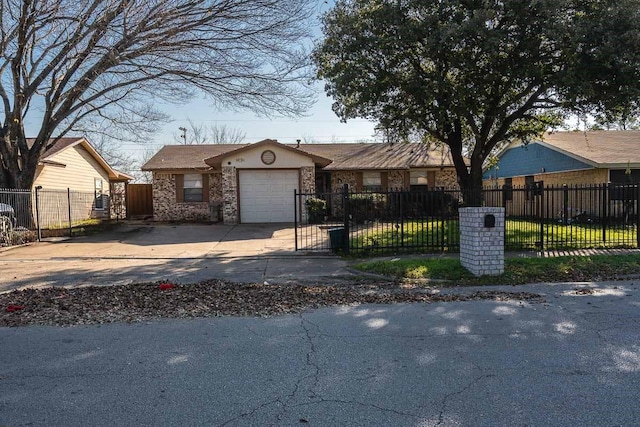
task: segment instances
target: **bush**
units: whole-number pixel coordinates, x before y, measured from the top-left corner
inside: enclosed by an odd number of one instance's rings
[[[313,224],[318,224],[323,222],[326,214],[326,201],[322,199],[318,198],[310,198],[305,201],[305,205],[307,210],[308,218],[308,223]]]
[[[368,220],[372,220],[384,218],[384,216],[387,204],[387,199],[385,194],[370,193],[372,194],[362,193],[364,194],[354,194],[349,197],[349,206],[352,220],[359,224],[361,224]]]

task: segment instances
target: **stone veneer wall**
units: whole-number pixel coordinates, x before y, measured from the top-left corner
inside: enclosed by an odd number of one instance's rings
[[[308,194],[302,199],[297,199],[295,203],[299,203],[297,207],[298,217],[298,221],[303,224],[308,223],[308,211],[304,201],[315,197],[315,167],[301,167],[299,172],[300,180],[300,188],[299,192],[303,194]]]
[[[177,203],[176,197],[175,174],[153,172],[153,198],[154,220],[159,221],[215,221],[217,218],[211,218],[211,212],[210,203],[221,203],[220,178],[220,173],[209,174],[209,190],[210,202],[199,202]]]
[[[435,183],[436,188],[455,189],[459,189],[459,186],[456,172],[454,168],[445,168],[447,169],[440,170],[436,172]]]
[[[344,184],[348,184],[350,191],[356,191],[357,185],[357,171],[331,171],[331,191],[334,195],[331,200],[331,215],[335,217],[342,217],[343,213],[343,203],[341,195],[342,193]]]
[[[405,190],[405,171],[401,170],[392,170],[388,172],[388,190],[393,191]]]
[[[356,191],[357,183],[357,171],[331,171],[331,191],[334,193],[341,193],[343,188],[344,184],[348,184],[351,191]]]
[[[460,243],[460,264],[476,276],[489,275],[498,275],[504,273],[504,231],[505,217],[503,208],[489,207],[470,207],[459,209]],[[495,227],[487,229],[484,225],[485,215],[495,215]]]
[[[231,166],[222,166],[222,174],[223,216],[224,224],[235,224],[239,223],[238,210],[238,192],[237,171],[235,167]]]
[[[300,190],[301,193],[305,193],[314,194],[316,190],[315,187],[315,167],[311,166],[306,167],[300,167],[300,181],[301,185]]]

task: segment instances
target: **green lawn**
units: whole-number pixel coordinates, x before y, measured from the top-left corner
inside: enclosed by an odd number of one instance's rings
[[[351,251],[356,253],[374,251],[384,247],[405,248],[418,251],[435,252],[447,251],[459,247],[459,222],[455,219],[445,221],[410,221],[402,223],[378,223],[373,227],[354,231],[351,236]]]
[[[356,230],[351,233],[351,253],[358,254],[382,251],[384,247],[396,250],[404,249],[416,252],[428,252],[457,251],[459,244],[459,224],[457,220],[435,221],[409,221],[402,223],[376,223],[368,227]],[[605,233],[601,224],[591,224],[583,225],[575,224],[567,225],[552,223],[543,225],[545,248],[556,249],[568,249],[637,247],[637,231],[635,227],[608,227]],[[539,248],[541,224],[531,221],[507,219],[505,234],[506,250],[518,250]]]
[[[637,232],[635,227],[615,226],[617,227],[608,226],[604,232],[602,224],[574,224],[566,225],[558,223],[543,224],[543,230],[545,247],[557,249],[602,248],[625,247],[635,247],[637,243]],[[540,241],[540,224],[530,221],[508,219],[506,227],[506,240],[508,249],[515,250],[536,247],[536,242]]]
[[[523,258],[513,258],[505,260],[505,273],[499,276],[488,276],[477,278],[461,266],[458,259],[448,258],[420,258],[365,262],[352,266],[357,269],[366,272],[374,273],[400,279],[431,279],[448,281],[453,285],[514,285],[541,282],[581,281],[594,280],[606,280],[615,279],[630,275],[640,275],[640,255],[598,255],[585,257]]]

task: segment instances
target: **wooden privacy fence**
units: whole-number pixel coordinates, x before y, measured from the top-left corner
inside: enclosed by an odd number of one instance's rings
[[[153,199],[152,184],[129,184],[127,187],[127,217],[152,216],[153,214]]]

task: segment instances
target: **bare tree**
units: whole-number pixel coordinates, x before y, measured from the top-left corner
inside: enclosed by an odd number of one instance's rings
[[[196,123],[188,118],[188,127],[179,127],[180,133],[173,133],[173,139],[178,144],[192,145],[203,144],[240,144],[245,142],[246,133],[239,129],[228,127],[224,124],[220,125],[216,124],[207,127],[202,124]]]
[[[100,154],[111,167],[119,171],[130,174],[136,169],[136,161],[128,152],[123,151],[119,141],[107,137],[103,135],[99,135],[96,137],[91,139],[91,144]]]
[[[30,188],[32,184],[40,155],[58,138],[72,132],[93,132],[117,138],[140,139],[155,130],[157,121],[166,117],[152,105],[157,101],[182,102],[200,92],[208,94],[216,106],[251,110],[259,114],[295,115],[306,109],[314,99],[309,83],[308,44],[309,30],[316,0],[0,0],[0,104],[4,124],[0,132],[0,187]],[[35,119],[40,125],[34,140],[26,141],[24,119]]]
[[[157,152],[157,150],[150,147],[146,147],[139,155],[134,158],[135,169],[132,173],[135,183],[150,184],[153,182],[153,177],[151,171],[142,171],[142,166],[150,160]]]
[[[224,125],[213,125],[209,127],[209,143],[216,144],[240,144],[244,142],[246,137],[246,133],[241,130],[237,128],[231,128]]]

